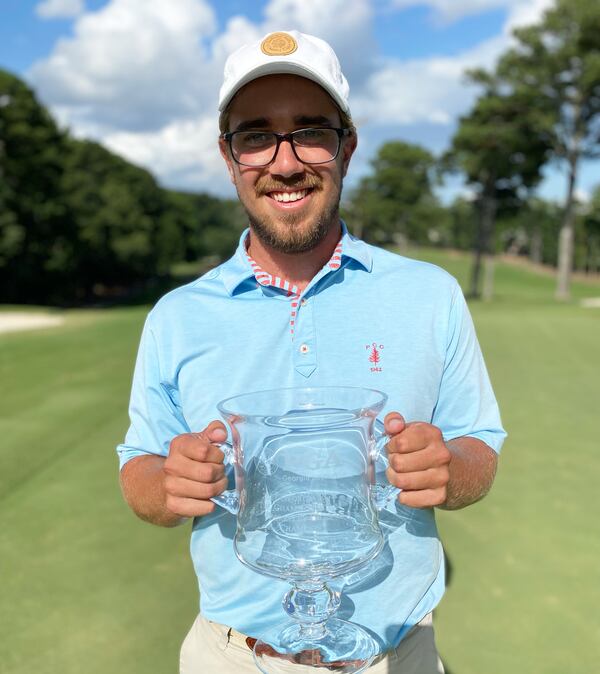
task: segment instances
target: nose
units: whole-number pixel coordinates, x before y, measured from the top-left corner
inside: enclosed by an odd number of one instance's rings
[[[271,174],[289,178],[294,175],[304,172],[305,168],[303,163],[297,158],[293,150],[290,139],[286,139],[281,141],[275,158],[269,166],[269,170]]]

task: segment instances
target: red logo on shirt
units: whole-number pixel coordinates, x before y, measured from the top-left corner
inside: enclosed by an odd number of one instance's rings
[[[372,344],[368,344],[364,347],[369,351],[369,356],[368,360],[372,365],[370,369],[371,372],[381,372],[383,368],[379,365],[381,361],[381,352],[384,348],[384,344],[379,344],[375,342],[370,343]]]

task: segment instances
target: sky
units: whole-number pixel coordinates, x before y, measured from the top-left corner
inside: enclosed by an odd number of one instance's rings
[[[346,183],[350,190],[369,169],[369,163],[383,142],[396,139],[421,144],[437,155],[447,149],[460,115],[468,112],[478,92],[464,80],[464,70],[473,67],[492,68],[499,54],[511,45],[511,29],[538,20],[553,0],[0,0],[0,66],[24,78],[60,123],[78,137],[95,139],[129,160],[150,170],[164,186],[190,191],[205,191],[221,196],[235,196],[217,147],[217,97],[226,56],[239,46],[275,30],[300,30],[325,39],[334,47],[350,85],[350,108],[358,129],[359,143]],[[559,166],[550,167],[540,193],[547,198],[563,201],[567,178]],[[577,191],[584,200],[599,181],[597,165],[587,164],[581,174]],[[445,202],[464,190],[455,177],[439,189]]]

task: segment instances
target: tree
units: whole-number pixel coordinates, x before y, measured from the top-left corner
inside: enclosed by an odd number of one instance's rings
[[[588,0],[558,0],[555,7],[546,12],[540,24],[515,30],[517,45],[499,61],[498,72],[512,90],[531,99],[532,104],[551,116],[553,131],[553,157],[567,166],[568,177],[562,224],[560,229],[556,297],[564,301],[570,297],[570,275],[573,265],[576,207],[574,196],[580,163],[583,158],[594,158],[600,156],[600,41],[600,3]]]
[[[65,159],[65,169],[61,186],[69,218],[75,231],[76,261],[73,275],[74,293],[81,299],[90,299],[97,288],[121,288],[143,283],[147,278],[168,274],[171,263],[180,258],[182,248],[180,232],[168,226],[172,223],[163,217],[166,208],[164,196],[153,177],[145,170],[132,165],[95,142],[70,139]]]
[[[493,271],[493,239],[495,223],[499,210],[507,211],[514,208],[529,195],[529,191],[539,182],[549,146],[548,122],[544,112],[532,106],[529,95],[504,92],[500,81],[495,74],[479,70],[469,72],[469,78],[485,89],[469,113],[461,118],[450,149],[445,158],[446,164],[460,169],[476,195],[475,204],[478,214],[474,253],[469,296],[490,299]],[[483,262],[486,266],[486,282],[483,293],[480,288]]]
[[[458,196],[447,208],[449,219],[447,242],[448,246],[462,250],[473,250],[475,245],[477,230],[477,214],[475,205],[473,200]]]
[[[515,242],[520,239],[522,241],[521,250],[514,251],[523,254],[527,254],[531,262],[538,264],[554,265],[557,257],[557,234],[560,228],[561,210],[556,203],[536,197],[531,197],[516,212],[503,219],[503,235],[507,249],[515,246]]]
[[[442,211],[433,192],[433,183],[436,160],[430,152],[420,146],[398,141],[391,141],[382,145],[371,165],[374,172],[362,179],[352,194],[347,208],[355,234],[379,242],[388,242],[401,237],[417,243],[427,242],[430,229],[436,226]]]
[[[20,80],[6,71],[0,70],[0,285],[2,301],[21,301],[25,296],[34,301],[48,301],[58,287],[64,286],[72,250],[73,233],[70,222],[64,218],[65,208],[59,191],[64,169],[65,144],[66,139],[44,107],[40,105],[32,91]]]
[[[204,193],[198,194],[170,190],[165,192],[168,206],[166,217],[174,219],[183,237],[184,249],[181,259],[192,262],[204,257],[219,261],[232,255],[236,248],[242,231],[246,225],[247,219],[239,200],[226,200]]]
[[[202,194],[186,194],[162,189],[148,171],[133,165],[94,142],[74,139],[60,129],[29,88],[15,76],[0,70],[0,302],[70,303],[93,300],[98,296],[130,294],[132,289],[142,289],[156,279],[166,279],[174,262],[209,256],[219,259],[233,252],[245,221],[238,203]]]

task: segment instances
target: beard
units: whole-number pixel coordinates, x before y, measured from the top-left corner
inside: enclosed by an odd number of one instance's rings
[[[318,213],[308,218],[306,214],[282,213],[274,217],[265,215],[260,217],[240,198],[248,217],[252,231],[261,241],[264,245],[281,253],[290,254],[304,253],[313,250],[325,239],[331,227],[339,225],[339,205],[342,186],[340,182],[337,194],[333,195],[328,204]],[[268,192],[291,188],[295,190],[309,189],[314,193],[322,191],[322,181],[318,176],[306,175],[302,181],[276,181],[270,178],[265,178],[257,183],[255,187],[256,198],[260,198]]]

